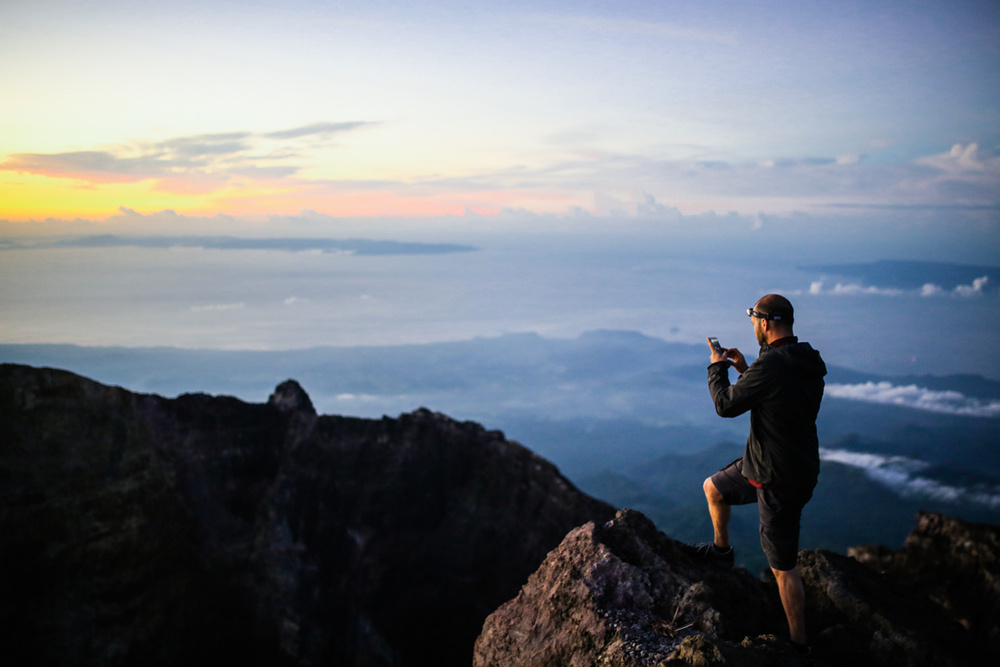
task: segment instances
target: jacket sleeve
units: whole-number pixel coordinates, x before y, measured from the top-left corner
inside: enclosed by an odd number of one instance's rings
[[[709,388],[718,416],[730,418],[742,415],[762,400],[770,390],[770,384],[764,363],[759,359],[737,378],[736,384],[730,384],[728,372],[729,362],[718,362],[708,367],[708,378]]]

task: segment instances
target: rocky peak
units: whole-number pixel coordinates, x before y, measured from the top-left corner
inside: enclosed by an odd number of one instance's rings
[[[297,381],[290,379],[278,385],[269,398],[268,404],[276,408],[282,413],[301,412],[311,415],[316,415],[316,411],[309,396]]]

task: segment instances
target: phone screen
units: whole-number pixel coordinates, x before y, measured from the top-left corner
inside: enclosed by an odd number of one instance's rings
[[[721,351],[721,348],[718,339],[715,337],[709,337],[709,341],[713,348],[717,351]]]

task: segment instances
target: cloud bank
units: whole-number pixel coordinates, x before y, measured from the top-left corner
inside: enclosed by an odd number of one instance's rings
[[[1000,486],[982,483],[967,487],[961,487],[950,485],[920,474],[931,467],[929,463],[915,459],[901,456],[891,456],[834,449],[820,448],[821,460],[839,463],[863,470],[869,478],[906,498],[926,498],[953,503],[960,502],[982,505],[994,510],[1000,508]]]
[[[826,395],[838,398],[890,405],[934,412],[964,416],[990,418],[1000,417],[1000,401],[994,400],[989,401],[968,397],[958,391],[941,391],[924,388],[914,385],[897,386],[887,382],[868,382],[857,384],[830,384],[826,386]]]
[[[243,302],[237,302],[235,303],[223,303],[213,304],[197,305],[191,306],[190,310],[193,312],[207,312],[220,311],[237,310],[245,308],[246,304]]]
[[[961,285],[957,286],[952,290],[946,290],[937,285],[932,283],[928,283],[923,286],[920,292],[922,296],[935,296],[941,294],[952,294],[957,296],[968,297],[978,296],[982,294],[989,283],[989,276],[983,276],[976,279],[969,285]]]
[[[958,285],[952,289],[946,289],[934,283],[926,283],[918,290],[908,290],[875,286],[858,283],[844,283],[838,282],[832,287],[825,287],[825,280],[812,281],[808,293],[812,295],[851,296],[864,295],[873,295],[893,297],[910,294],[925,297],[950,296],[968,298],[981,296],[990,284],[989,276],[981,276],[968,285]]]

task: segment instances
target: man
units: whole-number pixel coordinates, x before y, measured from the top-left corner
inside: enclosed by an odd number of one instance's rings
[[[748,312],[760,347],[759,358],[750,366],[738,349],[715,347],[710,343],[711,354],[707,380],[718,415],[731,418],[751,411],[750,432],[744,456],[704,481],[703,485],[714,530],[714,541],[698,547],[699,553],[725,566],[732,566],[734,558],[727,531],[732,505],[758,503],[762,547],[776,578],[793,645],[808,651],[804,617],[804,589],[797,561],[801,509],[810,500],[819,472],[818,438],[815,424],[824,389],[825,364],[816,350],[793,335],[794,310],[788,299],[774,293],[761,298]],[[731,364],[740,374],[735,384],[730,383],[728,369]]]

